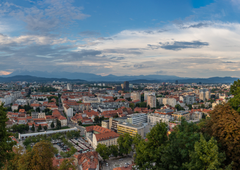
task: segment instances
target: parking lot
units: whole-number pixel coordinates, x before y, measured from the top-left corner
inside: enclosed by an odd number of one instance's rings
[[[81,138],[69,139],[68,138],[68,142],[70,142],[74,147],[77,151],[75,154],[85,153],[91,151],[93,151],[93,149],[91,145],[89,144],[85,138],[79,137]],[[54,147],[58,149],[58,152],[59,154],[55,156],[61,159],[60,152],[66,152],[70,150],[70,148],[65,145],[60,139],[56,140],[52,140],[52,143]]]
[[[112,170],[114,168],[119,167],[123,167],[128,164],[132,164],[133,158],[129,157],[125,157],[127,158],[119,158],[121,159],[117,158],[113,158],[109,160],[105,161],[109,164],[108,165],[107,167],[105,162],[104,164],[103,167],[103,170]]]
[[[89,144],[85,138],[79,138],[77,139],[73,139],[67,140],[71,143],[72,143],[79,153],[85,153],[91,151],[93,151],[93,149],[91,145]]]

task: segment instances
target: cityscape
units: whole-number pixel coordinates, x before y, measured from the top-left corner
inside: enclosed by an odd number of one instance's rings
[[[7,170],[240,170],[240,63],[239,52],[240,40],[239,0],[173,0],[169,1],[159,0],[140,1],[84,0],[1,0],[0,5],[0,170]]]

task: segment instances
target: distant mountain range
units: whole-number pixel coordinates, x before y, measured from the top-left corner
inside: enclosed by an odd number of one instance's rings
[[[96,75],[91,73],[78,73],[60,72],[56,73],[42,72],[34,71],[36,72],[22,71],[18,71],[6,76],[0,76],[0,82],[22,81],[35,82],[33,81],[40,82],[65,81],[70,82],[77,82],[81,83],[92,82],[119,82],[128,81],[131,83],[150,83],[171,82],[175,82],[177,79],[179,84],[188,83],[200,83],[198,82],[205,83],[232,83],[239,78],[229,77],[221,77],[199,78],[194,78],[180,77],[169,75],[150,75],[128,76],[119,76],[111,75],[111,74],[107,76]]]

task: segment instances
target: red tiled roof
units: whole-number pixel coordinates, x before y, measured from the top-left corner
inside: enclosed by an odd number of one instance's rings
[[[98,165],[99,161],[98,163],[98,153],[95,151],[91,152],[89,152],[77,155],[73,155],[77,158],[78,162],[78,164],[82,166],[82,170],[96,169]]]
[[[101,133],[111,132],[112,131],[108,129],[97,125],[93,126],[90,126],[86,127],[86,131],[88,132],[95,131]]]
[[[115,138],[119,137],[120,135],[112,131],[109,132],[97,134],[95,134],[97,141],[102,141]]]

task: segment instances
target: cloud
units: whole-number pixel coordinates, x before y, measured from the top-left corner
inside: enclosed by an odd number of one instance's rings
[[[165,43],[160,43],[162,42],[158,43],[161,44],[161,48],[168,50],[175,50],[175,51],[188,48],[200,48],[204,46],[208,46],[210,44],[207,42],[193,41],[191,42],[179,41],[175,41],[172,43],[167,42]]]
[[[180,27],[184,29],[193,28],[200,28],[210,26],[210,25],[211,24],[207,23],[199,22],[201,23],[194,24],[187,26],[182,26]]]
[[[68,0],[41,0],[43,1],[37,0],[34,7],[28,7],[18,6],[12,3],[5,2],[0,4],[1,5],[0,14],[5,15],[11,16],[15,18],[19,19],[26,23],[26,27],[29,31],[38,32],[49,32],[60,28],[61,27],[65,27],[70,24],[76,20],[81,20],[91,16],[90,15],[84,14],[82,12],[83,8],[81,7],[77,7],[72,4],[73,2],[72,0],[66,1]]]

